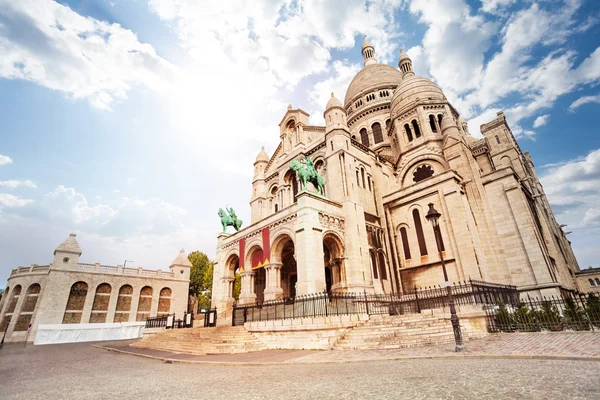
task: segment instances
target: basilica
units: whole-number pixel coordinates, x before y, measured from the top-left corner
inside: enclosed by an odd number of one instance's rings
[[[362,48],[364,67],[351,81],[343,103],[332,94],[324,110],[325,126],[309,125],[309,113],[289,106],[280,123],[280,142],[272,156],[261,150],[255,160],[250,201],[251,223],[233,234],[219,234],[211,304],[221,312],[231,308],[234,301],[234,276],[241,274],[241,291],[238,304],[249,304],[322,292],[405,293],[419,287],[438,285],[445,280],[442,269],[443,257],[449,281],[475,280],[514,285],[520,292],[535,295],[556,295],[578,289],[575,275],[579,268],[570,244],[555,218],[536,173],[530,154],[521,150],[502,111],[494,120],[480,126],[482,138],[471,136],[466,122],[449,102],[440,88],[429,79],[415,75],[410,57],[401,51],[397,69],[377,62],[375,48],[365,39]],[[439,212],[439,240],[426,216],[431,206]],[[304,174],[310,172],[317,178],[307,182]]]

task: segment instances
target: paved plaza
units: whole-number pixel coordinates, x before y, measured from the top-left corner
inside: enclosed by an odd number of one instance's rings
[[[380,361],[350,362],[309,363],[296,363],[292,361],[325,355],[330,358],[331,352],[271,352],[253,357],[265,360],[280,361],[279,365],[234,365],[167,363],[161,360],[146,358],[104,350],[87,343],[78,344],[35,346],[5,346],[0,352],[0,399],[105,399],[109,398],[138,399],[170,398],[199,399],[381,399],[388,398],[433,399],[460,398],[495,399],[551,399],[555,398],[586,399],[600,399],[600,362],[592,360],[551,360],[512,358],[481,358],[475,357],[407,359]],[[336,352],[340,357],[359,356],[367,358],[368,353]]]

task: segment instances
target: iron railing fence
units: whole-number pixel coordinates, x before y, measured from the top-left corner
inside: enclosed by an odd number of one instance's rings
[[[415,288],[413,292],[401,294],[332,293],[319,293],[300,296],[290,299],[283,299],[248,305],[234,305],[232,320],[232,326],[240,325],[246,322],[297,318],[360,314],[374,315],[379,314],[387,314],[392,315],[418,313],[425,309],[445,308],[448,304],[447,288],[437,287]],[[489,304],[497,304],[502,301],[511,304],[518,304],[519,295],[515,286],[494,284],[480,281],[469,280],[452,286],[452,292],[456,305]]]
[[[568,297],[532,298],[528,296],[525,300],[517,304],[508,304],[500,303],[496,305],[483,307],[486,313],[488,329],[491,332],[513,332],[518,331],[523,332],[572,330],[577,331],[582,331],[600,329],[600,299],[597,295],[589,294],[588,296],[578,295]]]
[[[151,317],[146,319],[146,323],[145,328],[157,328],[166,327],[170,316],[174,318],[174,314],[166,314],[168,315],[163,315],[155,317]]]

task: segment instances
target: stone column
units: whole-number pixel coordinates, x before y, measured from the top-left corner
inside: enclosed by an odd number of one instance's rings
[[[254,293],[254,289],[253,285],[254,281],[254,271],[244,271],[240,273],[242,281],[241,287],[241,291],[239,299],[239,304],[251,304],[256,302],[256,294]]]
[[[267,280],[267,285],[264,293],[265,301],[278,299],[283,297],[283,290],[281,286],[281,273],[282,263],[272,263],[265,267]]]
[[[318,210],[322,208],[321,199],[311,193],[304,191],[299,194],[297,198],[298,206],[296,232],[296,241],[295,246],[297,265],[297,289],[296,296],[324,292],[326,288],[325,278],[323,244],[323,229],[320,224],[318,216]]]

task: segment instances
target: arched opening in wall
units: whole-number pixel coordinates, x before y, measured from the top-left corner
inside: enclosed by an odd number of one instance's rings
[[[266,261],[263,249],[257,245],[253,245],[248,251],[244,268],[253,272],[254,274],[251,278],[250,288],[256,296],[255,301],[261,304],[264,300],[264,292],[266,288],[266,272],[264,268],[264,264]]]
[[[291,200],[290,204],[295,202],[297,201],[296,197],[298,193],[298,183],[296,175],[296,171],[290,170],[285,174],[284,178],[284,182],[292,188],[292,194],[293,198]]]
[[[115,311],[113,322],[128,322],[129,320],[132,300],[133,294],[133,288],[131,285],[125,284],[119,290],[116,308],[116,313]]]
[[[412,120],[412,126],[415,133],[415,138],[419,138],[421,135],[420,129],[416,120]]]
[[[377,265],[377,258],[375,250],[371,249],[369,250],[370,262],[374,280],[375,279],[379,279],[379,277]]]
[[[372,191],[371,183],[371,179],[370,176],[367,176],[367,180],[368,186],[369,191]]]
[[[369,145],[369,141],[368,134],[366,128],[362,128],[359,133],[360,133],[361,139],[361,143],[366,146],[368,147]]]
[[[600,278],[595,278],[595,280],[596,284],[600,286]]]
[[[239,265],[239,256],[236,254],[232,254],[234,255],[229,256],[226,262],[225,276],[227,279],[227,299],[234,298],[238,301],[241,289],[241,279]]]
[[[88,286],[85,282],[81,281],[74,283],[71,287],[65,311],[63,318],[63,324],[77,324],[81,322],[82,315],[85,302],[87,296]]]
[[[365,172],[364,168],[361,167],[362,186],[364,188],[366,188],[365,173]]]
[[[158,316],[169,314],[171,310],[171,301],[172,291],[170,288],[166,287],[160,290],[159,297],[158,312]]]
[[[111,291],[111,286],[107,283],[101,283],[96,289],[92,310],[90,317],[90,323],[105,323],[107,315]]]
[[[416,183],[433,176],[434,172],[433,168],[429,165],[427,164],[423,164],[419,166],[413,171],[413,181]]]
[[[0,313],[1,315],[4,308],[5,303],[6,305],[7,300],[6,300],[10,294],[10,288],[11,287],[7,286],[0,300]]]
[[[15,325],[14,331],[26,331],[32,319],[41,289],[41,285],[35,283],[30,285],[26,292],[26,296],[20,310],[19,316]]]
[[[389,119],[387,119],[385,123],[386,125],[386,131],[389,132],[391,125],[391,120]]]
[[[275,239],[271,249],[272,263],[281,263],[280,278],[279,284],[283,292],[283,298],[287,299],[296,297],[297,290],[297,265],[295,257],[295,247],[292,238],[286,234],[282,234]]]
[[[432,131],[433,132],[437,132],[437,128],[435,118],[431,113],[429,116],[430,127]]]
[[[416,233],[421,256],[425,256],[428,254],[421,221],[419,210],[415,208],[412,212],[414,223]]]
[[[372,127],[373,135],[375,144],[379,143],[383,141],[383,138],[381,126],[379,122],[377,122],[372,125]]]
[[[278,205],[279,201],[279,197],[277,191],[278,191],[278,187],[276,185],[272,187],[270,191],[271,200],[271,204],[274,204],[274,212],[277,212],[279,209]]]
[[[412,133],[409,124],[405,124],[404,127],[407,137],[407,138],[410,143],[413,139]]]
[[[495,137],[497,144],[500,144],[501,143],[498,135],[495,135]]]
[[[400,227],[400,232],[402,244],[404,255],[405,260],[410,260],[411,256],[409,244],[407,230],[405,227]]]
[[[381,280],[388,280],[386,267],[387,266],[384,253],[380,250],[378,253],[378,264]]]
[[[11,293],[9,293],[10,296],[7,302],[7,308],[4,317],[0,326],[0,332],[5,332],[8,328],[12,319],[12,315],[14,314],[16,306],[18,302],[22,289],[20,285],[16,285],[13,289]]]
[[[266,271],[264,267],[261,267],[254,270],[254,292],[256,295],[256,302],[262,304],[264,301],[264,292],[266,288]]]
[[[152,301],[153,289],[149,286],[144,286],[140,292],[137,312],[136,317],[137,322],[145,321],[150,316]]]
[[[323,239],[324,264],[326,289],[327,292],[336,292],[341,291],[346,279],[343,259],[343,244],[339,238],[332,233],[327,233]]]
[[[291,120],[287,123],[286,127],[287,135],[288,136],[290,145],[293,146],[297,143],[296,132],[295,124],[295,120]]]
[[[438,125],[440,128],[440,132],[441,130],[442,123],[443,117],[443,115],[442,114],[438,114],[437,117]]]

